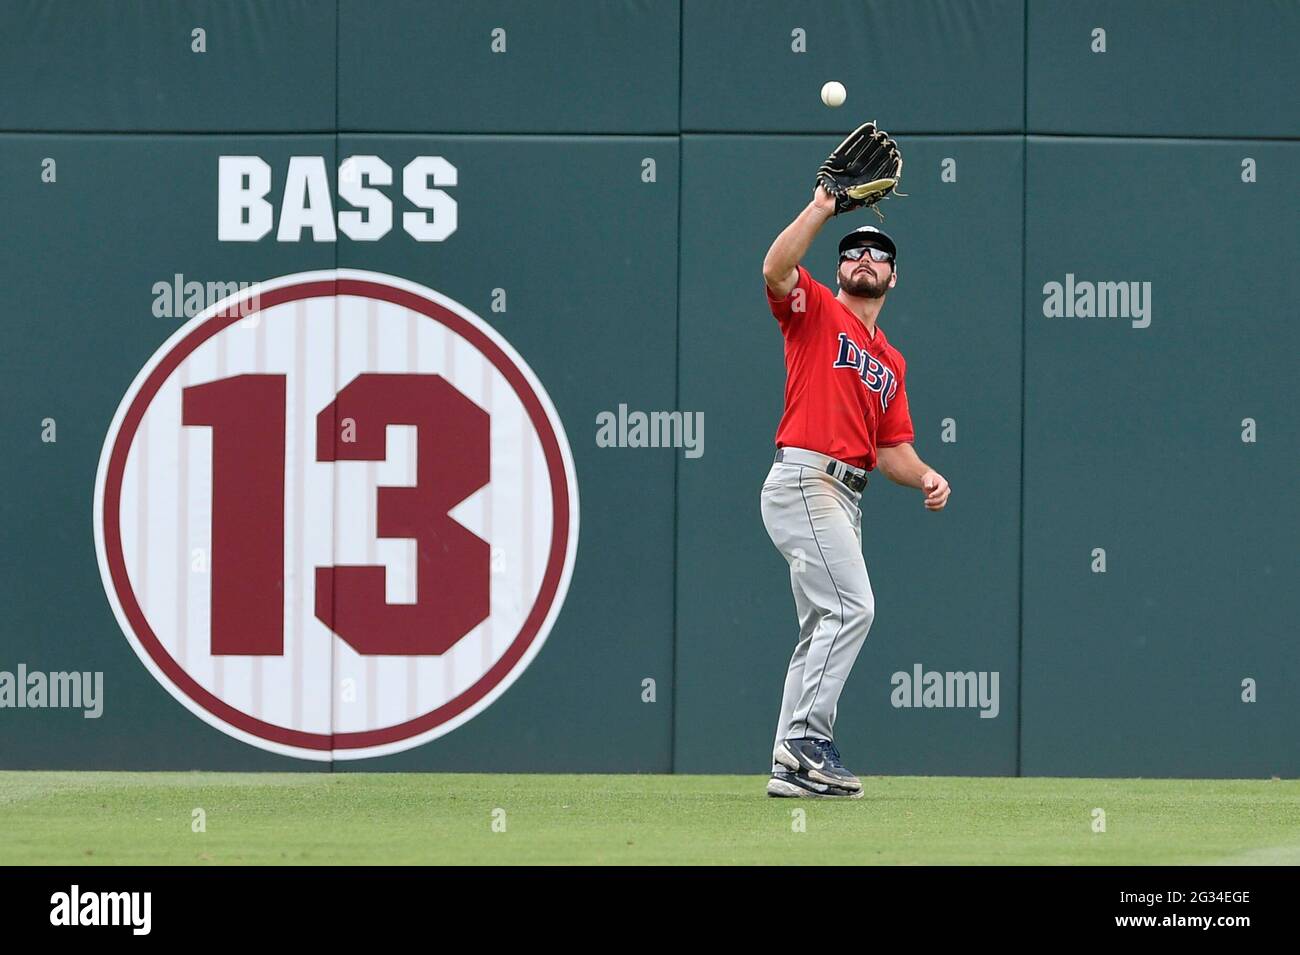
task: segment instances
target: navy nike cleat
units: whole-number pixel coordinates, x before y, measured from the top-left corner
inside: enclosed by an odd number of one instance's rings
[[[776,761],[791,771],[804,774],[812,781],[835,787],[857,791],[861,790],[861,781],[843,766],[839,753],[831,741],[817,738],[798,738],[784,740],[774,755]]]
[[[853,799],[860,798],[864,795],[861,789],[852,790],[817,782],[800,773],[794,773],[782,770],[773,773],[767,785],[767,796],[782,798],[832,798]]]

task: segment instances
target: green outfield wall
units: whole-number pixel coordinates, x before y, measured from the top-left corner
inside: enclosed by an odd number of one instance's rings
[[[796,628],[786,566],[764,533],[758,506],[782,403],[782,338],[766,307],[760,264],[771,241],[809,199],[816,164],[860,121],[878,120],[905,155],[902,193],[881,205],[899,249],[898,282],[879,320],[904,356],[917,449],[954,487],[944,513],[875,474],[863,498],[863,541],[877,619],[839,705],[836,740],[851,767],[870,774],[1252,777],[1300,773],[1300,688],[1296,384],[1300,193],[1300,2],[622,0],[11,2],[0,5],[0,310],[8,336],[0,353],[0,604],[0,768],[763,773]],[[816,279],[833,285],[837,239],[873,214],[832,220],[804,261]],[[848,87],[844,108],[823,107],[817,92],[830,79]]]

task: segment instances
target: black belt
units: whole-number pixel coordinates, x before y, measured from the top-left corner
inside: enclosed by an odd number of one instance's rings
[[[777,463],[786,462],[815,467],[823,470],[855,492],[860,493],[868,484],[867,473],[844,462],[823,454],[796,448],[778,448],[775,458]]]

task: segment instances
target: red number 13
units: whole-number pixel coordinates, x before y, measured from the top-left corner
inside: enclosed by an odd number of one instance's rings
[[[315,615],[361,655],[438,655],[450,649],[489,614],[490,546],[448,516],[450,510],[490,480],[490,419],[486,413],[439,375],[361,374],[317,416],[317,461],[384,461],[387,425],[408,425],[417,428],[416,484],[377,489],[377,537],[415,540],[417,603],[386,603],[384,566],[348,565],[316,568]],[[212,654],[279,655],[283,653],[283,612],[285,375],[244,375],[183,389],[183,424],[213,427],[212,582]]]

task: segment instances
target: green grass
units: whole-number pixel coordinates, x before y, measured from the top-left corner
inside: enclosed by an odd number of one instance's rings
[[[560,776],[556,775],[0,772],[0,864],[819,864],[1300,864],[1300,780],[1117,780],[1036,778],[874,777],[865,778],[866,797],[855,801],[777,800],[763,796],[764,778],[743,776]],[[1092,832],[1092,809],[1105,809],[1106,832]],[[206,833],[191,832],[193,810],[206,812]],[[506,832],[493,832],[493,813],[503,809]],[[803,810],[806,832],[794,832],[795,810]]]

